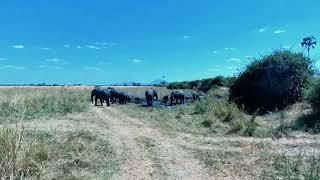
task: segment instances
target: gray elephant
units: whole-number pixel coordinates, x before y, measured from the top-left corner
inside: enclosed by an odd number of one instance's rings
[[[194,92],[193,91],[192,96],[193,101],[200,101],[200,94],[198,92]]]
[[[166,95],[163,97],[163,101],[161,101],[165,104],[167,104],[169,100],[169,97],[170,96]]]
[[[123,92],[118,92],[117,98],[119,99],[119,104],[128,104],[126,103],[131,102],[131,97],[127,94],[129,93]]]
[[[171,94],[170,99],[170,103],[172,106],[175,100],[176,105],[177,104],[178,104],[180,100],[180,104],[184,104],[185,102],[185,94],[181,91],[173,91]]]
[[[103,102],[106,101],[107,106],[110,106],[110,92],[108,90],[104,89],[94,89],[93,91],[92,89],[91,96],[91,101],[93,105],[93,99],[95,96],[95,101],[94,105],[97,106],[97,102],[99,98],[101,105],[102,106],[103,106]]]
[[[145,91],[145,95],[148,106],[153,106],[153,102],[154,100],[158,100],[158,95],[157,91],[153,89],[150,89]]]

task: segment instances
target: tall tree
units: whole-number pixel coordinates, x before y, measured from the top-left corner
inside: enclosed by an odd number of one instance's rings
[[[314,36],[311,36],[303,38],[302,42],[301,43],[302,47],[306,48],[308,52],[308,57],[309,55],[309,53],[311,48],[315,48],[316,44],[317,44],[316,39]]]

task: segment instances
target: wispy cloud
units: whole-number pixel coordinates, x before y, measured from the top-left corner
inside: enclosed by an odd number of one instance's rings
[[[7,58],[0,58],[0,62],[1,61],[7,60]]]
[[[212,53],[213,54],[218,54],[218,51],[217,50],[213,50]]]
[[[60,66],[50,65],[41,65],[38,67],[45,69],[50,69],[59,70],[64,69],[64,68]]]
[[[144,60],[135,58],[133,59],[127,60],[130,62],[137,64],[142,62]]]
[[[64,46],[65,48],[69,48],[72,47],[68,44],[65,44]]]
[[[279,34],[287,32],[285,31],[287,30],[282,30],[278,29],[280,30],[276,30],[272,33],[277,34]]]
[[[100,50],[102,48],[95,46],[91,45],[87,45],[86,47],[92,49]]]
[[[51,62],[56,63],[65,61],[62,59],[56,58],[52,58],[50,59],[46,59],[47,62]]]
[[[80,46],[75,47],[78,49],[79,49],[83,48]]]
[[[10,69],[19,70],[23,70],[27,68],[23,66],[11,65],[2,65],[4,66],[0,66],[0,69]]]
[[[48,48],[44,47],[46,48],[41,48],[42,50],[46,50],[47,51],[52,50],[52,48]]]
[[[227,51],[233,51],[237,49],[235,48],[229,47],[227,47],[225,48],[223,49]]]
[[[118,43],[112,42],[95,42],[95,44],[99,46],[103,46],[103,48],[113,47],[114,46],[118,45]]]
[[[236,66],[228,66],[227,69],[230,70],[237,70],[238,67]]]
[[[183,38],[185,39],[189,39],[191,37],[187,35],[184,35]]]
[[[290,50],[290,46],[288,45],[284,45],[280,48],[288,50],[289,48]]]
[[[26,47],[23,45],[13,45],[15,46],[11,46],[16,49],[22,49]]]
[[[266,31],[268,29],[264,28],[261,28],[257,31],[260,33],[262,33]]]
[[[111,65],[112,63],[113,62],[105,61],[99,61],[98,64],[101,65]]]
[[[105,71],[101,68],[93,66],[86,66],[85,65],[84,70],[91,71],[103,72]]]
[[[231,58],[226,61],[228,62],[237,62],[237,63],[241,62],[241,59],[237,58]]]

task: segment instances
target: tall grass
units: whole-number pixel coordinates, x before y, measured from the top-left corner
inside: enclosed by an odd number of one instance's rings
[[[87,109],[89,97],[89,91],[81,90],[73,90],[65,88],[29,89],[31,88],[17,88],[13,89],[0,89],[0,122],[4,119],[14,120],[29,119],[45,118],[60,114],[64,115],[68,113],[79,112],[85,111]]]
[[[203,121],[203,125],[207,127],[210,127],[215,125],[216,124],[223,123],[228,125],[229,127],[229,133],[234,133],[239,131],[243,129],[245,121],[244,115],[243,111],[242,111],[233,103],[228,102],[227,99],[228,94],[226,93],[222,93],[220,88],[210,92],[206,100],[201,101],[197,102],[194,106],[194,110],[195,114],[201,114]],[[216,95],[219,94],[219,96]]]
[[[21,128],[4,127],[0,129],[0,179],[15,179],[19,177],[22,178],[28,176],[36,177],[40,177],[43,166],[42,162],[48,159],[48,152],[46,148],[47,147],[45,143],[37,143],[35,137],[28,139],[26,139]]]
[[[75,179],[79,178],[90,179],[110,179],[114,173],[118,170],[118,161],[113,147],[108,141],[98,138],[88,131],[80,130],[61,135],[50,132],[42,131],[36,131],[26,130],[20,127],[0,127],[0,179],[50,179],[54,178],[61,179]]]

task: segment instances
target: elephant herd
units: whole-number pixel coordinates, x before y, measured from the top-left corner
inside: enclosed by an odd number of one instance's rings
[[[121,104],[127,104],[127,102],[131,102],[131,98],[126,92],[118,91],[113,88],[110,88],[110,87],[106,89],[96,89],[92,90],[91,95],[91,101],[93,104],[93,99],[95,96],[95,101],[94,105],[97,106],[97,102],[99,99],[102,107],[104,101],[106,101],[107,106],[110,106],[110,102],[113,103],[115,103],[118,99],[120,105]]]
[[[112,103],[119,102],[119,104],[127,104],[127,103],[132,101],[133,100],[138,103],[146,102],[148,107],[149,106],[153,106],[154,102],[154,101],[158,101],[159,97],[158,98],[158,93],[155,89],[150,89],[145,91],[145,100],[141,98],[135,97],[130,96],[128,93],[121,91],[116,90],[110,87],[106,89],[97,88],[91,91],[91,101],[96,107],[99,99],[100,102],[102,107],[105,101],[107,106],[110,106],[110,102]],[[182,91],[176,90],[178,91],[172,91],[170,95],[167,95],[163,96],[162,103],[167,106],[168,102],[171,106],[174,104],[185,104],[185,100],[191,101],[195,101],[200,100],[200,94],[197,92],[193,92],[191,96],[189,95],[185,95],[183,91]]]

